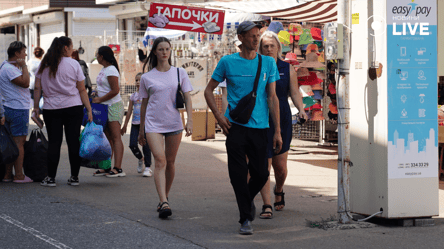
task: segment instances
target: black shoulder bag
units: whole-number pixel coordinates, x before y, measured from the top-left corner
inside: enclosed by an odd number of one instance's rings
[[[181,89],[180,82],[180,77],[179,68],[177,68],[178,84],[178,86],[176,94],[176,107],[177,109],[184,108],[184,97],[183,93]]]
[[[236,122],[242,124],[247,124],[249,121],[255,106],[257,91],[258,83],[261,70],[262,59],[260,54],[258,54],[259,64],[258,62],[258,67],[255,80],[254,82],[254,86],[253,91],[248,94],[242,98],[234,109],[233,110],[229,104],[229,114],[232,119]]]

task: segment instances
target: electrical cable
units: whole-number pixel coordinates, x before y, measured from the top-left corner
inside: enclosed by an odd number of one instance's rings
[[[365,221],[375,216],[376,215],[384,213],[382,212],[384,211],[380,211],[370,216],[363,219],[356,220],[354,221],[360,222]]]

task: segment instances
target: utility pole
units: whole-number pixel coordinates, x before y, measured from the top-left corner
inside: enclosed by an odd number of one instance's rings
[[[350,218],[349,214],[350,208],[350,195],[349,191],[350,181],[350,173],[349,169],[350,163],[350,111],[349,88],[350,74],[349,76],[350,64],[350,38],[351,16],[351,0],[338,0],[337,3],[338,14],[337,23],[343,24],[343,59],[339,60],[338,65],[338,69],[339,79],[337,83],[338,101],[338,136],[339,134],[338,143],[338,205],[339,223],[343,224],[350,223]]]

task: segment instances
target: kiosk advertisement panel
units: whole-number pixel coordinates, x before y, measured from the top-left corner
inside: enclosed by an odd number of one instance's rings
[[[387,2],[387,58],[388,66],[387,70],[388,116],[388,179],[437,177],[438,171],[438,157],[437,82],[437,7],[436,0],[391,0]]]

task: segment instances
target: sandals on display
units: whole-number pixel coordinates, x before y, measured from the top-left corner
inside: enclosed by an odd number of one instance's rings
[[[263,205],[262,208],[262,212],[261,212],[259,217],[262,219],[271,219],[273,218],[273,214],[272,211],[265,211],[267,208],[273,210],[271,205]]]
[[[108,169],[100,169],[96,171],[93,175],[94,176],[104,176],[108,174],[109,172],[110,174],[111,168]]]
[[[161,203],[159,211],[159,218],[165,219],[166,218],[169,216],[173,215],[172,214],[171,208],[169,206],[168,202],[165,202]]]
[[[274,203],[275,210],[278,211],[283,211],[281,210],[285,207],[285,201],[284,197],[285,193],[284,194],[283,190],[279,193],[276,192],[276,185],[274,188],[274,195],[277,196],[282,196],[281,201],[277,202]],[[277,206],[284,206],[280,209],[276,209]]]

